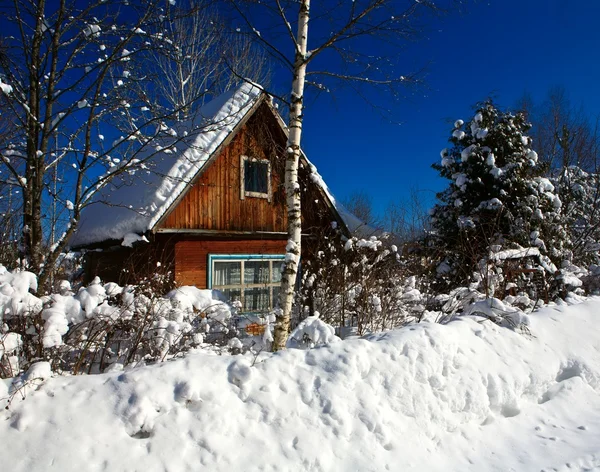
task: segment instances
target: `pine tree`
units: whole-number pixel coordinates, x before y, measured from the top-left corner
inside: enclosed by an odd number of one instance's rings
[[[481,105],[470,122],[456,121],[450,139],[452,147],[441,151],[441,163],[432,166],[451,182],[447,189],[437,195],[439,202],[431,212],[435,238],[443,253],[443,262],[438,267],[438,275],[444,276],[448,282],[463,282],[481,267],[482,261],[489,260],[496,253],[507,249],[536,248],[542,256],[539,260],[551,272],[557,270],[546,256],[551,255],[557,262],[564,252],[561,241],[565,238],[563,227],[559,224],[561,202],[551,182],[543,176],[545,168],[538,161],[537,153],[531,148],[532,140],[527,134],[530,126],[522,113],[514,114],[500,110],[489,100]]]
[[[566,226],[567,237],[565,237],[566,245],[570,250],[568,261],[585,268],[590,264],[600,265],[600,173],[589,173],[577,166],[569,166],[561,169],[557,176],[552,179],[563,204],[562,209],[562,217]]]

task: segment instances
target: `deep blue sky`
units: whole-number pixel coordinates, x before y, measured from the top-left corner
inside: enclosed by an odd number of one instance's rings
[[[487,0],[470,5],[463,14],[452,14],[438,21],[429,22],[427,37],[407,47],[405,63],[397,65],[399,73],[407,73],[426,65],[426,87],[420,89],[409,99],[392,104],[395,118],[404,124],[392,124],[362,101],[348,92],[334,92],[335,100],[323,94],[307,103],[303,141],[303,147],[338,199],[343,199],[353,192],[362,190],[371,195],[376,210],[383,211],[389,202],[407,198],[412,187],[420,189],[424,198],[433,203],[434,193],[444,188],[446,184],[430,166],[439,156],[440,150],[445,147],[455,118],[470,119],[473,104],[492,96],[500,106],[512,107],[527,91],[536,102],[543,101],[549,89],[557,85],[564,86],[573,104],[583,104],[587,112],[594,117],[600,114],[600,0]]]

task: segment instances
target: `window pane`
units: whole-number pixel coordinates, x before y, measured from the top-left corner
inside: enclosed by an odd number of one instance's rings
[[[213,286],[217,286],[241,284],[241,262],[214,262]]]
[[[283,262],[282,261],[274,260],[272,263],[273,270],[272,273],[272,280],[270,280],[274,283],[278,283],[281,281],[282,273],[282,266]]]
[[[246,261],[244,265],[244,284],[265,284],[269,282],[269,261]]]
[[[239,301],[241,298],[241,290],[239,289],[221,289],[220,291],[224,294],[225,298],[230,302]]]
[[[249,289],[244,289],[244,304],[243,311],[267,311],[270,309],[269,290],[268,288],[253,288]]]
[[[268,163],[264,162],[254,161],[248,159],[244,163],[244,187],[246,192],[268,193]]]

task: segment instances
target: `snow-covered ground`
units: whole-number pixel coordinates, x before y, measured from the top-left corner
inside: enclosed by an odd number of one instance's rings
[[[518,333],[477,318],[462,317],[446,325],[424,323],[364,339],[346,340],[308,351],[296,350],[260,356],[253,365],[253,357],[190,354],[184,359],[128,371],[91,376],[50,378],[23,401],[17,396],[0,420],[1,468],[7,471],[186,471],[306,471],[466,471],[579,471],[600,469],[600,299],[592,299],[578,305],[547,307],[530,316],[530,334]],[[0,398],[7,397],[9,384],[0,382]]]

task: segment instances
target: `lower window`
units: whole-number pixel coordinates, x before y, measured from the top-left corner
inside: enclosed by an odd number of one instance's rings
[[[277,306],[281,279],[281,268],[285,255],[209,255],[209,288],[219,290],[231,301],[241,301],[241,312],[252,312],[257,313],[269,311]]]

